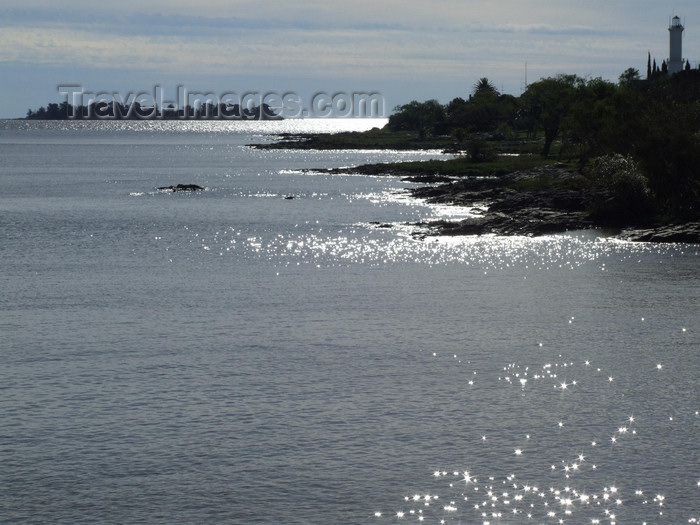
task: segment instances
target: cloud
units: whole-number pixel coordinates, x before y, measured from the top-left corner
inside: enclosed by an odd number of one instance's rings
[[[39,64],[75,64],[98,68],[124,68],[189,73],[194,70],[203,73],[220,73],[224,71],[243,71],[252,74],[274,71],[285,73],[304,71],[311,74],[332,74],[373,70],[384,67],[396,68],[397,73],[411,58],[404,47],[385,36],[380,38],[386,51],[393,55],[404,54],[403,58],[387,60],[385,56],[377,54],[374,48],[378,39],[369,33],[355,30],[315,32],[312,39],[307,31],[293,30],[272,33],[261,39],[258,33],[251,34],[250,30],[229,33],[226,38],[159,35],[106,35],[101,33],[63,28],[52,28],[29,32],[22,29],[5,29],[0,36],[0,60],[7,62],[29,61]]]
[[[414,98],[416,86],[433,86],[436,93],[455,91],[448,86],[469,86],[485,75],[507,91],[517,94],[522,87],[526,61],[530,80],[563,72],[614,79],[628,67],[645,68],[647,50],[661,62],[668,51],[667,19],[671,12],[655,0],[589,0],[585,2],[566,0],[372,0],[336,3],[318,0],[297,0],[293,5],[283,0],[185,0],[129,0],[99,5],[83,0],[67,0],[57,7],[55,0],[5,0],[0,17],[0,61],[6,66],[46,72],[44,78],[51,78],[59,71],[80,71],[80,78],[101,78],[116,70],[122,79],[167,78],[266,78],[276,86],[298,79],[397,86],[405,91],[404,99]],[[700,57],[700,32],[692,29],[690,18],[684,40],[684,53],[694,64]],[[697,0],[676,0],[676,12],[689,17],[697,10]]]
[[[162,15],[52,9],[39,12],[18,9],[10,10],[3,21],[4,28],[0,35],[0,60],[7,62],[28,62],[40,64],[77,64],[97,68],[117,68],[188,73],[215,74],[227,70],[259,74],[273,71],[282,75],[295,75],[397,78],[402,76],[437,75],[452,79],[463,74],[465,67],[490,69],[495,62],[522,63],[529,57],[533,59],[559,55],[565,50],[570,52],[569,61],[596,61],[610,53],[588,44],[593,41],[610,39],[611,33],[591,26],[503,22],[488,24],[482,21],[455,21],[446,17],[440,5],[463,13],[465,4],[444,0],[433,4],[432,15],[413,27],[415,12],[410,18],[397,16],[398,21],[384,22],[374,16],[369,2],[360,2],[347,18],[339,15],[324,2],[304,2],[304,8],[284,20],[274,8],[266,18],[220,17],[182,14],[183,5],[176,2],[171,7],[174,13]],[[380,14],[390,8],[398,8],[398,2],[380,3]],[[207,2],[205,13],[218,6],[225,12],[232,12],[216,2]],[[425,23],[450,23],[443,28],[425,27]],[[301,16],[313,11],[316,18]],[[240,9],[246,16],[251,17],[250,10]],[[148,9],[159,8],[158,1]],[[410,1],[403,6],[417,3]]]
[[[543,0],[535,10],[528,6],[528,2],[512,0],[501,0],[495,9],[493,1],[435,0],[429,4],[412,0],[356,1],[348,5],[308,0],[298,1],[291,9],[288,3],[272,0],[251,2],[246,0],[233,3],[208,0],[195,4],[180,1],[164,2],[156,0],[145,4],[138,2],[120,2],[115,8],[108,5],[96,9],[84,2],[71,2],[65,7],[57,8],[54,3],[38,10],[21,7],[8,8],[0,21],[3,26],[49,27],[61,24],[84,30],[97,30],[111,34],[202,34],[235,30],[281,31],[290,30],[324,31],[349,29],[375,31],[479,31],[495,33],[524,32],[550,34],[596,34],[609,32],[612,28],[591,16],[593,10],[589,7],[561,7],[561,1]]]

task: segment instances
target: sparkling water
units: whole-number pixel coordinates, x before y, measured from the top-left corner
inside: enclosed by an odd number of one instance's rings
[[[697,245],[632,244],[587,231],[544,237],[419,238],[410,222],[469,215],[469,209],[430,206],[405,194],[412,184],[395,178],[327,174],[320,169],[375,162],[437,158],[441,152],[261,150],[246,145],[272,141],[275,133],[369,129],[385,120],[265,122],[0,122],[0,523],[467,523],[697,523],[700,518],[699,373],[700,263]],[[156,188],[181,183],[202,185],[202,192],[168,192]]]

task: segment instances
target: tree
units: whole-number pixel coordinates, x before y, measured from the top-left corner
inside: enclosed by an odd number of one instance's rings
[[[46,118],[49,119],[59,119],[61,118],[60,107],[57,103],[49,103],[47,106]]]
[[[499,93],[493,84],[485,77],[480,78],[474,85],[471,99],[478,99],[486,101],[492,101],[499,97]]]
[[[472,92],[467,100],[460,98],[453,99],[446,107],[447,125],[450,130],[462,129],[462,133],[473,132],[486,132],[493,133],[503,123],[513,128],[518,108],[516,99],[509,95],[501,95],[487,77],[483,77],[474,84]]]
[[[581,160],[585,160],[590,155],[608,151],[611,143],[617,137],[617,102],[618,86],[601,78],[595,78],[587,80],[580,79],[575,87],[574,95],[569,108],[562,119],[561,126],[563,139],[567,144],[578,146]],[[628,83],[621,83],[622,89],[632,86],[639,76],[638,71],[631,69],[620,76],[633,79]]]
[[[655,206],[652,194],[647,184],[647,179],[640,170],[638,165],[632,157],[619,154],[609,154],[593,160],[587,171],[587,175],[592,182],[605,190],[602,197],[594,199],[591,205],[591,213],[597,220],[620,226],[627,224],[634,224],[653,215]]]
[[[543,148],[541,152],[542,156],[548,156],[553,142],[560,136],[561,125],[575,98],[577,86],[585,81],[576,75],[559,75],[559,76],[546,78],[531,84],[521,98],[524,104],[526,114],[532,118],[532,122],[542,128],[545,136]]]
[[[444,124],[446,117],[445,108],[436,100],[429,100],[423,103],[414,100],[407,104],[395,107],[394,112],[389,118],[388,128],[395,131],[403,130],[408,131],[417,131],[420,138],[424,138],[427,131],[434,133],[440,130],[439,128]]]
[[[640,81],[640,74],[638,70],[634,68],[629,68],[623,72],[619,77],[619,85],[631,86],[635,84]]]

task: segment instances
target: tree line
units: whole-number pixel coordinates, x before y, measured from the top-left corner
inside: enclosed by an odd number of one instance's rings
[[[615,155],[630,159],[645,188],[653,198],[655,213],[685,219],[700,219],[700,69],[689,68],[672,75],[662,74],[650,65],[649,75],[644,80],[636,69],[630,68],[621,74],[616,84],[599,78],[583,78],[577,75],[563,74],[542,79],[529,85],[520,97],[501,94],[487,78],[478,80],[467,99],[456,98],[444,106],[433,100],[414,102],[396,107],[386,126],[391,130],[417,132],[421,137],[451,134],[459,142],[474,134],[486,134],[492,141],[512,138],[537,138],[541,144],[540,155],[578,161],[582,168],[596,158]]]
[[[282,118],[267,104],[250,108],[242,108],[237,104],[213,104],[209,102],[195,106],[188,105],[181,109],[177,109],[171,104],[163,108],[142,105],[136,101],[128,105],[116,102],[97,101],[86,105],[72,105],[66,101],[59,103],[50,103],[36,110],[28,109],[25,119],[36,120],[65,120],[69,119],[124,120],[147,120],[151,119],[166,120],[191,119],[200,120],[271,120]]]

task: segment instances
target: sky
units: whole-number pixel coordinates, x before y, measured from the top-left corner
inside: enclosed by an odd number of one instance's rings
[[[125,0],[99,4],[93,0],[3,0],[0,10],[0,118],[23,117],[28,109],[66,100],[56,87],[70,84],[88,92],[118,93],[122,98],[139,91],[152,92],[156,84],[172,100],[179,85],[188,90],[215,93],[297,93],[303,105],[317,93],[380,93],[387,117],[395,106],[414,100],[436,99],[445,104],[455,97],[467,97],[479,79],[486,76],[501,92],[520,96],[527,82],[563,73],[616,81],[621,73],[631,66],[645,75],[648,51],[660,64],[669,54],[668,24],[672,15],[679,15],[684,22],[683,55],[696,68],[700,60],[700,2],[696,0],[585,0],[355,0],[348,2],[309,0],[198,0]]]

